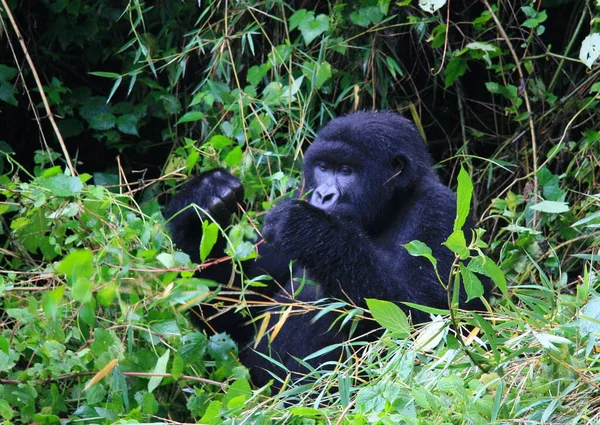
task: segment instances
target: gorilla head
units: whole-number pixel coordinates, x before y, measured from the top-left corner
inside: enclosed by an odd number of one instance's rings
[[[355,219],[366,229],[371,229],[374,224],[387,217],[397,202],[401,202],[403,195],[413,191],[422,181],[438,180],[432,168],[432,161],[425,143],[411,122],[396,114],[388,112],[358,112],[334,120],[324,127],[306,152],[304,171],[307,189],[313,190],[308,203],[329,213]]]

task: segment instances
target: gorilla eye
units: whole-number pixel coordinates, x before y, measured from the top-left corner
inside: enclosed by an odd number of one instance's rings
[[[322,171],[327,171],[327,164],[323,162],[321,162],[317,164],[317,167]]]
[[[340,173],[343,175],[348,175],[352,174],[353,171],[351,167],[345,165],[340,168]]]

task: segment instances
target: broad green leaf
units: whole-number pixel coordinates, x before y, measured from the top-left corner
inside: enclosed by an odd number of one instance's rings
[[[232,340],[230,336],[225,333],[217,333],[219,334],[212,335],[209,339],[208,345],[207,349],[210,356],[215,360],[226,360],[231,358],[231,353],[237,354],[237,344]]]
[[[227,166],[231,168],[238,166],[241,162],[243,155],[242,147],[241,146],[237,146],[229,152],[226,156],[224,160]]]
[[[84,187],[84,185],[79,177],[67,176],[63,174],[59,174],[51,177],[39,179],[40,185],[50,190],[53,195],[60,197],[67,197],[76,195],[80,193]]]
[[[215,135],[211,137],[211,138],[207,143],[214,147],[217,151],[225,147],[233,145],[234,143],[232,140],[225,136],[221,135]]]
[[[11,105],[16,106],[18,102],[15,96],[16,90],[13,85],[3,81],[0,81],[0,101],[3,101]]]
[[[219,226],[215,223],[208,220],[204,220],[202,224],[202,237],[200,245],[200,258],[203,263],[210,253],[216,242],[218,238],[219,230]]]
[[[170,350],[168,348],[165,353],[158,359],[153,372],[158,375],[165,374],[170,354]],[[152,393],[160,384],[163,379],[163,376],[152,376],[148,383],[148,392]]]
[[[473,272],[482,274],[491,278],[492,280],[505,297],[509,297],[506,279],[502,271],[491,258],[478,256],[472,259],[467,266],[468,269]]]
[[[467,171],[461,166],[461,168],[458,176],[457,199],[457,206],[456,217],[453,229],[455,231],[462,229],[468,216],[470,209],[473,190],[473,185],[470,177]]]
[[[461,263],[460,265],[459,263],[460,271],[464,288],[467,295],[467,301],[483,296],[484,292],[484,288],[479,278],[471,271]]]
[[[447,66],[445,70],[445,81],[444,79],[445,88],[451,87],[454,83],[460,76],[464,75],[467,70],[467,60],[461,57],[455,56],[450,61]]]
[[[203,112],[199,111],[190,111],[183,115],[177,122],[177,124],[181,124],[182,123],[198,121],[204,118],[205,114]]]
[[[7,65],[0,64],[0,81],[10,81],[15,78],[18,74],[18,69],[13,67],[5,66]]]
[[[71,296],[73,299],[82,303],[86,303],[92,299],[92,286],[89,278],[79,277],[73,281],[72,285]]]
[[[290,16],[289,21],[289,30],[292,31],[297,28],[298,28],[308,13],[306,9],[300,9]],[[314,16],[314,12],[309,12],[313,15],[309,15],[310,17]]]
[[[246,77],[247,81],[253,86],[257,86],[260,82],[266,75],[268,71],[269,67],[267,67],[265,63],[261,65],[255,65],[249,68]]]
[[[256,258],[257,253],[254,244],[247,241],[245,241],[235,247],[235,250],[233,256],[235,260],[243,261],[249,259]]]
[[[172,254],[167,253],[161,253],[156,256],[156,259],[166,268],[171,268],[175,266],[175,261]]]
[[[81,278],[88,279],[92,276],[94,271],[93,264],[93,255],[91,251],[87,249],[82,249],[80,250],[76,250],[70,253],[61,261],[55,266],[57,272],[66,274],[68,280],[71,282]]]
[[[551,201],[542,201],[542,202],[529,206],[530,209],[546,213],[555,214],[567,212],[569,211],[569,206],[567,202]]]
[[[373,317],[381,326],[390,331],[396,336],[403,338],[409,336],[410,332],[410,329],[407,316],[397,305],[389,301],[366,298],[365,300],[370,311]]]
[[[466,244],[466,240],[463,231],[460,229],[454,231],[442,244],[455,253],[463,260],[469,257],[470,252]]]
[[[51,290],[44,293],[41,300],[44,313],[48,318],[54,320],[58,318],[59,307],[63,297],[65,290],[65,286],[60,286],[56,288]]]
[[[299,28],[301,32],[304,39],[306,45],[308,45],[316,38],[325,32],[329,29],[329,18],[326,14],[321,14],[314,18],[314,12],[307,12],[305,16],[299,24]]]
[[[116,124],[118,130],[125,134],[139,136],[137,125],[138,125],[138,119],[135,115],[131,114],[121,115],[117,120]]]
[[[247,401],[252,395],[252,390],[249,383],[247,379],[238,379],[232,384],[228,387],[226,394],[223,398],[223,406],[231,408],[229,404],[232,400],[237,398],[242,397],[242,401]]]
[[[115,127],[117,118],[112,114],[108,112],[101,112],[87,121],[91,129],[103,131],[111,129]]]
[[[211,401],[207,407],[204,414],[198,423],[202,424],[211,425],[220,425],[223,423],[222,414],[223,406],[221,401]]]
[[[437,259],[433,257],[431,249],[427,245],[422,242],[417,240],[414,240],[402,246],[406,248],[410,255],[415,256],[422,256],[426,258],[435,266],[437,266]]]
[[[372,24],[376,24],[380,22],[385,16],[380,7],[376,6],[368,6],[366,7],[362,7],[349,15],[350,21],[354,24],[363,27],[368,27]]]

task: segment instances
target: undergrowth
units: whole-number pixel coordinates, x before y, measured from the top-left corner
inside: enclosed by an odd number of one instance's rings
[[[412,1],[315,2],[311,4],[277,1],[140,3],[41,1],[37,4],[0,0],[0,86],[0,194],[1,240],[0,259],[0,416],[5,423],[129,423],[454,424],[592,424],[600,421],[599,366],[600,305],[598,267],[600,214],[598,100],[599,8],[595,2],[560,0],[537,2],[454,2],[428,13]],[[253,255],[263,215],[282,196],[301,186],[302,152],[325,121],[354,109],[396,110],[413,119],[439,162],[439,171],[452,187],[462,166],[468,170],[474,183],[472,212],[486,232],[487,254],[498,264],[497,289],[487,312],[441,315],[401,336],[386,322],[384,336],[372,344],[357,339],[345,343],[346,359],[284,382],[281,392],[251,386],[247,367],[237,361],[237,345],[226,335],[205,335],[190,324],[189,307],[203,301],[227,308],[252,309],[243,296],[261,281],[245,282],[242,294],[220,283],[197,278],[194,272],[222,261],[235,261],[237,273]],[[166,196],[189,176],[216,166],[228,167],[246,186],[245,212],[227,230],[230,256],[194,264],[171,244],[162,210]],[[340,311],[348,322],[370,314],[332,299],[298,307]],[[265,326],[281,325],[274,316]]]

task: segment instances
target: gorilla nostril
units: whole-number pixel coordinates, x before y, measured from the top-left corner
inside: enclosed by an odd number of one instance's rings
[[[334,197],[334,195],[333,193],[329,193],[322,197],[322,202],[324,203],[328,203],[332,201]]]

